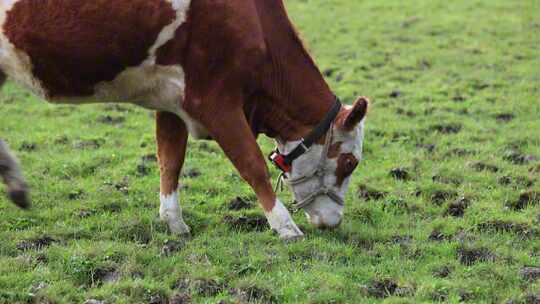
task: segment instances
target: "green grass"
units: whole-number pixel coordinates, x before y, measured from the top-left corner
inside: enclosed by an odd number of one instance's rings
[[[373,101],[367,124],[364,160],[353,178],[343,226],[334,231],[319,231],[310,227],[300,213],[294,217],[307,234],[306,240],[286,245],[260,223],[261,209],[230,211],[227,203],[239,195],[253,201],[253,195],[214,143],[191,141],[185,169],[201,172],[197,178],[183,178],[182,202],[187,223],[194,229],[192,239],[176,240],[157,219],[159,179],[156,162],[145,162],[149,174],[141,174],[142,156],[155,152],[153,119],[149,112],[135,107],[101,105],[77,107],[48,105],[11,84],[5,87],[0,98],[0,133],[18,153],[32,189],[34,208],[28,212],[20,211],[0,196],[0,303],[79,303],[92,298],[114,303],[159,303],[175,296],[197,303],[271,302],[291,303],[419,303],[467,301],[471,303],[535,303],[533,297],[540,295],[540,282],[523,278],[520,272],[524,266],[540,266],[540,205],[533,192],[540,189],[540,162],[535,160],[519,165],[519,154],[540,156],[540,2],[536,0],[431,1],[427,0],[396,1],[292,0],[287,2],[291,15],[333,88],[348,103],[360,94],[370,96]],[[449,205],[465,197],[464,217],[448,215]],[[408,171],[408,180],[396,180],[389,172],[396,167]],[[126,119],[115,126],[98,122],[107,115]],[[234,228],[229,223],[244,215],[252,224]],[[271,151],[271,140],[260,139],[265,152]],[[496,117],[502,114],[512,114],[514,119],[504,122]],[[530,193],[530,205],[522,193]],[[515,206],[520,198],[524,206]]]

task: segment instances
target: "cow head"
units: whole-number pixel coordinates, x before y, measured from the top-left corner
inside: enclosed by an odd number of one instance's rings
[[[348,189],[351,175],[361,160],[364,129],[364,119],[366,115],[369,103],[366,98],[360,97],[353,106],[347,106],[343,107],[335,120],[331,130],[329,130],[325,142],[313,145],[309,151],[293,161],[291,173],[287,173],[286,181],[293,193],[295,200],[304,211],[309,221],[315,226],[321,228],[333,228],[339,226],[342,220],[345,196]],[[298,142],[289,142],[280,147],[281,151],[288,152],[298,145]]]

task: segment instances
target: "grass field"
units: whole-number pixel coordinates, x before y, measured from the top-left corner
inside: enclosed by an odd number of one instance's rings
[[[1,195],[0,201],[0,303],[82,303],[89,298],[114,303],[337,303],[540,303],[540,52],[540,0],[431,1],[289,0],[287,5],[306,42],[336,93],[349,103],[359,94],[370,96],[373,102],[366,126],[365,157],[352,182],[343,225],[333,232],[312,229],[300,213],[294,217],[308,237],[302,241],[285,245],[269,229],[249,187],[243,182],[214,142],[190,142],[181,194],[186,221],[194,230],[190,239],[177,239],[158,221],[158,167],[152,155],[155,151],[153,114],[131,106],[100,105],[79,107],[48,105],[9,83],[0,94],[0,135],[16,150],[32,189],[34,208],[28,212],[18,210]],[[264,152],[269,152],[273,142],[261,137]],[[290,200],[290,193],[281,193],[283,200]]]

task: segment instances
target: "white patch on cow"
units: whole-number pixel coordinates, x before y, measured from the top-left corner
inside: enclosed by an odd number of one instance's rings
[[[282,239],[293,239],[298,238],[303,236],[302,232],[297,226],[291,216],[289,212],[281,202],[276,197],[275,205],[270,212],[265,212],[265,214],[269,223],[270,227],[278,233]]]
[[[131,67],[124,70],[111,81],[98,83],[95,87],[95,92],[93,96],[77,97],[60,97],[50,98],[38,79],[32,75],[32,64],[28,55],[14,47],[3,33],[0,33],[0,68],[13,80],[39,97],[52,103],[67,104],[110,103],[132,103],[152,110],[165,111],[177,114],[185,123],[191,135],[196,138],[205,138],[208,134],[207,130],[198,122],[192,118],[181,107],[185,94],[185,74],[182,66],[178,65],[165,66],[156,64],[156,53],[158,49],[174,38],[175,32],[186,20],[191,0],[168,0],[176,12],[176,19],[162,29],[153,45],[148,49],[149,57],[136,67]],[[6,14],[18,0],[5,0],[0,2],[0,23],[2,27],[5,22]]]
[[[177,190],[171,194],[168,195],[160,194],[160,219],[167,223],[169,228],[173,233],[180,234],[190,234],[190,229],[183,220],[182,211],[179,201],[179,195]]]
[[[30,58],[26,53],[16,49],[14,45],[11,43],[2,30],[0,33],[0,69],[14,81],[27,89],[40,98],[45,98],[47,95],[39,80],[32,75],[32,64]],[[2,0],[0,3],[0,28],[3,29],[7,16],[7,12],[20,0]]]
[[[170,24],[163,28],[158,37],[156,41],[149,51],[150,56],[146,59],[143,65],[154,65],[155,63],[157,50],[164,45],[169,41],[174,38],[175,33],[178,28],[185,22],[187,18],[187,14],[191,1],[192,0],[167,0],[167,2],[170,2],[173,8],[176,12],[176,19]]]

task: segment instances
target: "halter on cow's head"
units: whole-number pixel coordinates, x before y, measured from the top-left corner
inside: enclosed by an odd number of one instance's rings
[[[343,106],[337,98],[334,105],[324,118],[307,137],[299,141],[278,143],[278,149],[270,155],[270,159],[283,173],[283,180],[288,184],[292,191],[295,199],[295,208],[304,210],[309,221],[318,228],[335,228],[341,223],[346,193],[350,180],[351,175],[361,160],[364,129],[364,119],[367,112],[369,102],[366,98],[360,97],[353,106]]]

